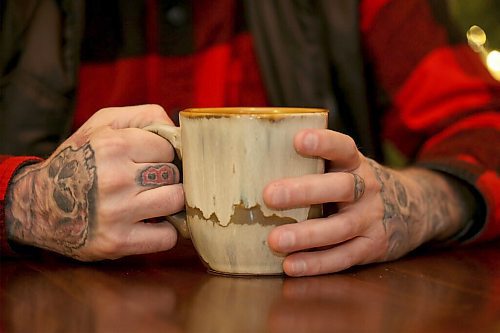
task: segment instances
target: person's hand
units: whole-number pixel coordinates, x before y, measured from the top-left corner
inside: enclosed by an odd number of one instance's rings
[[[270,248],[277,252],[287,254],[283,266],[286,273],[293,276],[312,275],[340,271],[355,265],[390,260],[400,257],[431,239],[443,239],[452,235],[460,229],[466,214],[461,203],[462,199],[453,186],[443,175],[424,169],[410,169],[398,171],[384,167],[362,155],[351,138],[343,134],[328,130],[304,130],[297,134],[294,144],[297,151],[304,156],[320,156],[330,163],[327,173],[319,175],[310,175],[298,178],[278,180],[271,183],[265,188],[263,195],[267,206],[282,209],[325,203],[336,206],[335,212],[327,217],[277,227],[269,234],[268,241]]]
[[[157,135],[139,128],[155,122],[172,123],[162,108],[154,104],[128,107],[102,109],[90,118],[84,125],[62,144],[57,149],[48,159],[41,163],[25,167],[13,178],[7,198],[6,217],[7,232],[10,240],[43,248],[85,261],[116,258],[128,255],[155,252],[172,248],[178,238],[175,230],[168,222],[146,223],[147,219],[171,214],[181,210],[184,204],[184,192],[179,180],[179,170],[171,163],[174,157],[173,149],[167,141]]]

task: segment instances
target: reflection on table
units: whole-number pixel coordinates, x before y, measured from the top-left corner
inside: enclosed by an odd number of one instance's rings
[[[167,253],[135,257],[100,263],[84,264],[47,254],[40,258],[3,260],[1,264],[1,316],[2,332],[266,332],[500,332],[500,245],[496,244],[459,250],[417,254],[395,262],[356,268],[342,273],[306,278],[265,277],[249,278],[218,276],[207,273],[190,245],[186,243]]]

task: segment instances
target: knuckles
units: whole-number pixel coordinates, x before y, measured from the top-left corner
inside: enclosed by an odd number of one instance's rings
[[[90,262],[108,259],[115,259],[119,258],[123,256],[122,254],[125,248],[125,243],[122,238],[112,234],[108,233],[109,234],[96,235],[92,241],[83,249],[77,253],[72,254],[73,258],[83,262]]]
[[[155,119],[167,118],[166,117],[166,111],[160,105],[156,104],[149,104],[148,107],[148,114],[154,118]]]
[[[103,199],[107,198],[107,196],[116,193],[118,193],[127,186],[127,177],[123,177],[123,172],[120,172],[117,168],[121,168],[123,166],[118,166],[120,167],[114,168],[104,168],[98,169],[98,187],[99,197]]]
[[[360,153],[354,140],[354,139],[348,136],[347,135],[346,141],[346,145],[348,148],[346,154],[346,159],[350,161],[358,161],[360,157]]]
[[[116,259],[122,257],[122,255],[118,254],[122,252],[124,247],[122,242],[112,241],[111,241],[104,244],[101,244],[96,252],[100,253],[99,254],[98,256],[102,259]]]
[[[97,258],[102,259],[114,259],[122,257],[124,252],[126,248],[126,237],[121,236],[115,232],[110,232],[101,235],[94,243],[94,252]]]
[[[125,222],[127,218],[128,214],[127,207],[126,205],[118,205],[114,202],[105,201],[101,201],[98,206],[97,217],[99,224],[113,224],[121,221]]]
[[[92,140],[91,145],[96,152],[97,155],[102,159],[106,160],[114,158],[117,156],[121,156],[129,150],[131,144],[123,137],[119,135],[116,135],[117,132],[110,129],[104,129],[95,134]]]

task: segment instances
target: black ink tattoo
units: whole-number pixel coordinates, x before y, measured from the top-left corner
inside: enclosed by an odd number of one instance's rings
[[[354,177],[354,201],[356,201],[360,199],[363,195],[365,191],[365,184],[364,179],[360,176],[356,174],[352,173],[352,174]]]
[[[399,180],[394,183],[396,194],[398,201],[399,205],[402,207],[407,207],[408,205],[408,199],[407,195],[406,190]]]
[[[406,191],[402,184],[396,179],[393,176],[388,170],[369,158],[368,161],[372,167],[376,177],[381,187],[380,193],[384,207],[384,213],[382,221],[383,226],[386,233],[389,238],[388,251],[387,256],[391,258],[394,254],[403,244],[408,235],[408,229],[406,225],[409,214],[409,211],[399,204],[399,197],[404,198]]]
[[[89,236],[89,227],[93,223],[97,191],[97,176],[94,151],[88,142],[77,149],[68,146],[46,161],[36,165],[26,167],[17,175],[13,179],[9,190],[6,211],[8,234],[10,239],[48,249],[66,255],[73,255],[74,251],[85,245]]]
[[[402,182],[403,178],[409,180],[417,175],[414,171],[414,176],[409,176],[408,171],[404,175],[400,172],[386,168],[373,161],[368,160],[381,187],[380,194],[384,207],[382,222],[389,241],[386,260],[396,258],[412,250],[429,239],[439,231],[445,228],[450,218],[450,197],[454,195],[435,184],[435,176],[431,176],[429,171],[418,172],[418,179]],[[407,187],[409,183],[413,184],[411,190]]]

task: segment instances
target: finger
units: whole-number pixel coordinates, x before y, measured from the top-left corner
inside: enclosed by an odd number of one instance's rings
[[[140,192],[136,196],[134,200],[128,205],[130,214],[133,214],[134,220],[142,220],[162,216],[171,215],[183,209],[184,205],[184,193],[182,184],[174,184],[176,185],[163,186]]]
[[[176,244],[177,238],[177,233],[174,227],[169,222],[149,223],[137,222],[132,228],[123,246],[123,256],[129,255],[152,253],[171,249]]]
[[[127,162],[172,162],[174,155],[174,151],[170,143],[162,138],[150,132],[139,129],[127,129],[113,130],[108,128],[104,128],[94,133],[90,142],[91,145],[96,154],[96,159],[98,162],[105,161],[104,166],[114,161],[128,166]]]
[[[317,156],[332,161],[332,165],[335,170],[351,171],[357,169],[361,162],[361,155],[353,139],[345,134],[329,130],[319,129],[307,129],[298,133],[294,139],[294,144],[297,151],[301,154],[308,156]]]
[[[331,217],[315,219],[297,223],[288,224],[276,227],[270,233],[268,237],[268,243],[272,250],[281,253],[289,253],[303,250],[342,243],[359,235],[366,227],[364,223],[356,222],[350,213],[342,213]]]
[[[166,112],[161,106],[153,104],[145,104],[143,105],[119,107],[104,108],[95,113],[85,124],[89,126],[99,126],[108,125],[115,129],[122,128],[127,128],[131,127],[140,128],[144,127],[155,122],[164,122],[169,124],[173,124]]]
[[[175,154],[172,146],[168,141],[153,133],[141,129],[133,128],[129,128],[116,131],[126,141],[128,145],[127,149],[129,158],[135,162],[171,162],[174,158]]]
[[[157,164],[141,164],[136,173],[135,182],[140,188],[140,192],[161,186],[171,185],[179,182],[180,178],[180,173],[176,165],[169,163],[159,163]]]
[[[327,250],[311,252],[302,252],[293,254],[286,257],[283,264],[283,268],[286,274],[292,276],[306,276],[330,273],[341,271],[356,265],[370,262],[377,256],[373,250],[373,241],[365,237],[357,237],[345,243]]]
[[[268,206],[275,208],[284,209],[328,202],[349,202],[354,201],[356,192],[355,191],[356,187],[355,178],[352,173],[340,172],[333,172],[325,174],[309,175],[293,178],[284,179],[272,182],[266,186],[263,192],[263,199]],[[358,196],[360,192],[358,189]]]

